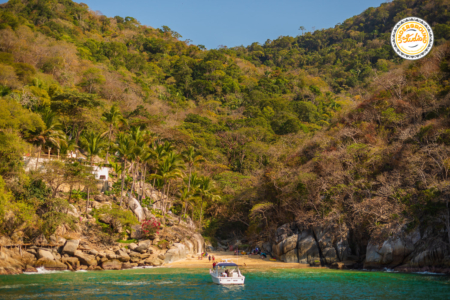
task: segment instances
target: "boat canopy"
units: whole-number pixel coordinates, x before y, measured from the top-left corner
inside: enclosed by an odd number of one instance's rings
[[[225,263],[220,263],[216,264],[216,266],[221,267],[237,267],[238,265],[234,263],[228,262],[223,262]]]

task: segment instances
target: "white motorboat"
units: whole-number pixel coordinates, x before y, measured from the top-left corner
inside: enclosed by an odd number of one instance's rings
[[[210,269],[210,274],[214,283],[221,285],[243,285],[246,277],[242,275],[237,264],[233,262],[224,261],[224,262],[217,263],[213,270]]]

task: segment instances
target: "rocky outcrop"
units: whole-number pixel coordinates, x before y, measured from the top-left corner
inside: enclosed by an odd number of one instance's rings
[[[165,253],[164,257],[164,261],[165,263],[169,263],[183,259],[185,259],[189,252],[187,247],[184,245],[180,243],[174,243],[172,247]]]
[[[62,253],[63,254],[67,254],[71,256],[73,256],[79,245],[79,240],[67,240],[63,248]]]
[[[146,216],[143,209],[140,204],[138,200],[133,197],[128,197],[128,206],[133,212],[136,216],[140,222],[141,222],[146,219]]]
[[[90,266],[94,266],[94,268],[97,264],[97,259],[96,261],[95,256],[84,253],[82,251],[78,250],[76,252],[75,250],[74,256],[79,259],[80,263],[84,265]]]
[[[78,258],[74,257],[63,257],[61,262],[67,265],[69,269],[75,270],[79,268],[80,264],[80,262]]]
[[[130,256],[124,251],[120,249],[115,252],[115,253],[117,257],[117,259],[123,262],[127,262],[130,261]]]
[[[155,266],[155,267],[160,266],[164,264],[164,261],[158,258],[149,258],[144,262],[148,265]]]
[[[45,258],[41,258],[36,261],[34,265],[35,268],[43,267],[47,270],[53,270],[58,271],[67,270],[67,265],[59,261],[52,260]]]
[[[297,247],[298,255],[298,262],[304,264],[316,265],[316,266],[321,264],[321,259],[318,245],[311,231],[307,230],[302,232],[299,236]]]
[[[43,258],[51,260],[55,260],[55,258],[51,252],[43,249],[39,249],[37,253],[37,258],[39,259]]]
[[[140,241],[138,247],[137,247],[133,250],[137,252],[143,253],[148,250],[148,249],[150,246],[152,242],[149,240],[142,240],[144,241]]]
[[[418,227],[413,230],[409,231],[405,228],[398,234],[390,237],[385,240],[378,243],[372,240],[368,243],[364,268],[378,269],[387,268],[395,268],[395,270],[408,272],[417,271],[450,272],[450,246],[442,240],[442,236],[438,232],[434,232],[433,228],[429,227],[422,230]]]
[[[336,230],[335,226],[317,227],[307,228],[294,223],[288,223],[278,228],[276,234],[274,242],[271,246],[266,243],[263,243],[262,249],[282,261],[290,263],[298,263],[314,265],[330,265],[335,262],[347,259],[350,253],[350,248],[347,239],[348,231]]]
[[[109,260],[102,262],[102,263],[101,267],[105,270],[121,270],[122,268],[122,262],[118,260],[114,259],[115,260]]]
[[[205,242],[203,237],[198,233],[194,233],[190,239],[194,246],[194,250],[193,253],[195,254],[204,252],[204,246]]]

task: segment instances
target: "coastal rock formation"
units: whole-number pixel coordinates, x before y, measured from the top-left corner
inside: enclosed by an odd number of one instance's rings
[[[34,265],[35,268],[43,267],[48,270],[54,270],[56,271],[67,270],[67,265],[59,261],[52,260],[45,258],[41,258],[36,261]]]
[[[128,206],[133,212],[141,223],[144,219],[145,221],[146,216],[143,209],[140,204],[138,200],[133,197],[128,197]]]
[[[105,270],[121,270],[122,268],[122,262],[118,261],[120,260],[113,259],[115,260],[109,260],[102,262],[102,263],[101,267]]]
[[[73,256],[79,245],[79,240],[67,240],[64,247],[63,246],[62,254],[68,254],[72,256]]]
[[[115,254],[117,255],[117,259],[118,259],[123,262],[127,262],[130,261],[130,256],[124,251],[120,249],[118,250],[116,250]]]
[[[43,249],[39,249],[37,253],[37,257],[38,259],[45,258],[51,260],[55,260],[55,259],[52,253],[48,251]]]
[[[63,257],[62,260],[62,262],[72,269],[75,270],[79,268],[80,264],[80,262],[78,258],[74,257]]]
[[[75,257],[78,258],[82,265],[83,264],[89,266],[95,266],[97,265],[97,261],[95,258],[95,256],[86,254],[79,250],[76,250],[74,254]]]
[[[138,247],[137,247],[133,250],[137,252],[143,253],[148,250],[149,246],[151,245],[151,241],[149,240],[142,240],[144,241],[140,241]]]
[[[398,234],[378,243],[372,240],[368,243],[366,257],[363,267],[376,269],[389,268],[394,268],[399,271],[423,271],[444,272],[450,272],[450,248],[437,231],[431,227],[423,228],[418,227],[410,231],[404,229]]]
[[[172,247],[168,250],[164,256],[164,262],[166,263],[170,263],[178,260],[185,259],[189,252],[186,246],[180,243],[174,243]]]
[[[348,231],[337,231],[335,226],[330,225],[325,227],[317,227],[307,228],[294,223],[288,223],[278,228],[276,232],[275,242],[270,246],[265,243],[263,245],[263,250],[267,251],[280,260],[285,262],[294,263],[294,262],[313,265],[330,265],[335,262],[347,259],[350,253],[350,248],[347,239],[348,235]]]

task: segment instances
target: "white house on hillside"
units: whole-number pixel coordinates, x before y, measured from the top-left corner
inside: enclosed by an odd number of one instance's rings
[[[95,179],[100,180],[106,180],[106,182],[109,178],[109,170],[110,168],[105,167],[93,166],[93,174],[95,175]]]

